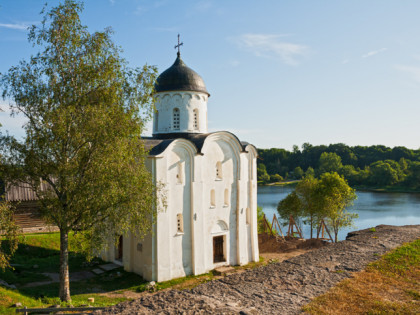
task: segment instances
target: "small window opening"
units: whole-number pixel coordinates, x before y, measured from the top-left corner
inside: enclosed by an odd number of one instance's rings
[[[222,178],[222,164],[219,160],[216,164],[216,179],[221,180]]]
[[[180,112],[178,108],[175,108],[173,111],[173,129],[175,130],[179,130],[180,128]]]
[[[178,184],[182,184],[183,182],[183,166],[181,162],[180,161],[177,165],[177,176],[176,174],[177,182]]]
[[[225,207],[229,206],[229,191],[230,190],[226,189],[224,191],[224,205]]]
[[[159,129],[159,124],[158,126],[159,118],[159,111],[156,111],[155,114],[155,122],[154,120],[155,126],[155,131],[158,131]]]
[[[248,206],[246,209],[246,223],[247,225],[250,224],[251,220],[250,208]]]
[[[121,234],[118,238],[118,240],[115,249],[115,260],[122,261],[123,255],[123,237]]]
[[[216,206],[215,195],[215,191],[213,188],[210,193],[210,206],[214,208]]]
[[[193,114],[193,126],[194,130],[198,130],[199,129],[198,120],[199,116],[198,118],[198,109],[194,109]]]
[[[178,214],[177,215],[177,232],[179,233],[183,233],[184,231],[183,221],[183,217],[181,213],[180,213]]]

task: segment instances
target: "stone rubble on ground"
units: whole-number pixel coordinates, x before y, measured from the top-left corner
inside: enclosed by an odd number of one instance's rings
[[[96,314],[298,314],[303,306],[313,298],[322,294],[342,280],[350,277],[351,273],[363,270],[369,263],[378,259],[382,254],[403,244],[414,240],[420,237],[420,225],[404,226],[389,226],[381,225],[376,227],[376,233],[368,229],[349,233],[346,240],[338,243],[315,250],[279,263],[274,263],[228,276],[221,279],[202,284],[190,290],[166,290],[131,301],[121,303]]]

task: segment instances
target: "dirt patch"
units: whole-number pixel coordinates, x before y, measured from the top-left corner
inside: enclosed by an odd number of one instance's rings
[[[324,293],[343,279],[351,277],[353,272],[361,271],[371,262],[376,260],[384,253],[399,246],[404,243],[412,241],[420,237],[420,225],[398,227],[381,225],[376,227],[376,233],[369,229],[349,233],[347,240],[313,250],[279,263],[273,263],[202,284],[190,290],[170,290],[159,292],[152,296],[145,296],[133,301],[121,303],[102,312],[104,314],[243,314],[300,314],[302,306],[306,304],[313,298]]]
[[[301,255],[309,251],[326,246],[330,245],[332,243],[318,239],[309,239],[307,240],[289,237],[281,238],[283,237],[268,235],[270,234],[259,234],[259,246],[260,256],[264,258],[265,261],[270,262],[281,262],[288,259]]]
[[[287,237],[283,238],[279,236],[274,236],[267,234],[258,234],[259,245],[259,249],[260,253],[286,253],[294,251],[298,249],[302,249],[307,250],[314,249],[329,245],[329,242],[318,239],[300,239],[291,237]]]

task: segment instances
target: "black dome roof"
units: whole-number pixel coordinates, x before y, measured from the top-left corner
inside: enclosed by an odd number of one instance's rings
[[[206,93],[210,95],[207,91],[203,80],[200,75],[190,68],[183,62],[179,53],[177,58],[172,66],[160,74],[156,81],[155,88],[156,92],[173,91],[193,91]]]

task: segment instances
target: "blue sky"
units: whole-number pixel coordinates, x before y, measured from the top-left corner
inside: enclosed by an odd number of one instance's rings
[[[157,66],[160,72],[169,67],[176,58],[175,46],[178,32],[183,42],[181,53],[184,62],[202,76],[211,95],[208,106],[210,131],[228,130],[261,148],[278,147],[289,149],[295,144],[301,146],[305,141],[315,145],[341,142],[350,145],[368,145],[381,144],[393,147],[400,145],[416,149],[420,146],[420,1],[362,0],[343,1],[321,0],[260,1],[244,0],[239,1],[101,0],[86,0],[82,20],[92,31],[102,30],[109,25],[114,31],[114,41],[124,49],[123,55],[133,68],[146,63]],[[4,72],[23,59],[27,59],[34,50],[27,40],[26,26],[39,23],[44,0],[0,0],[0,72]],[[6,112],[0,114],[0,120],[4,129],[21,136],[22,117],[9,118],[6,103],[0,103]],[[48,1],[50,8],[60,1]]]

